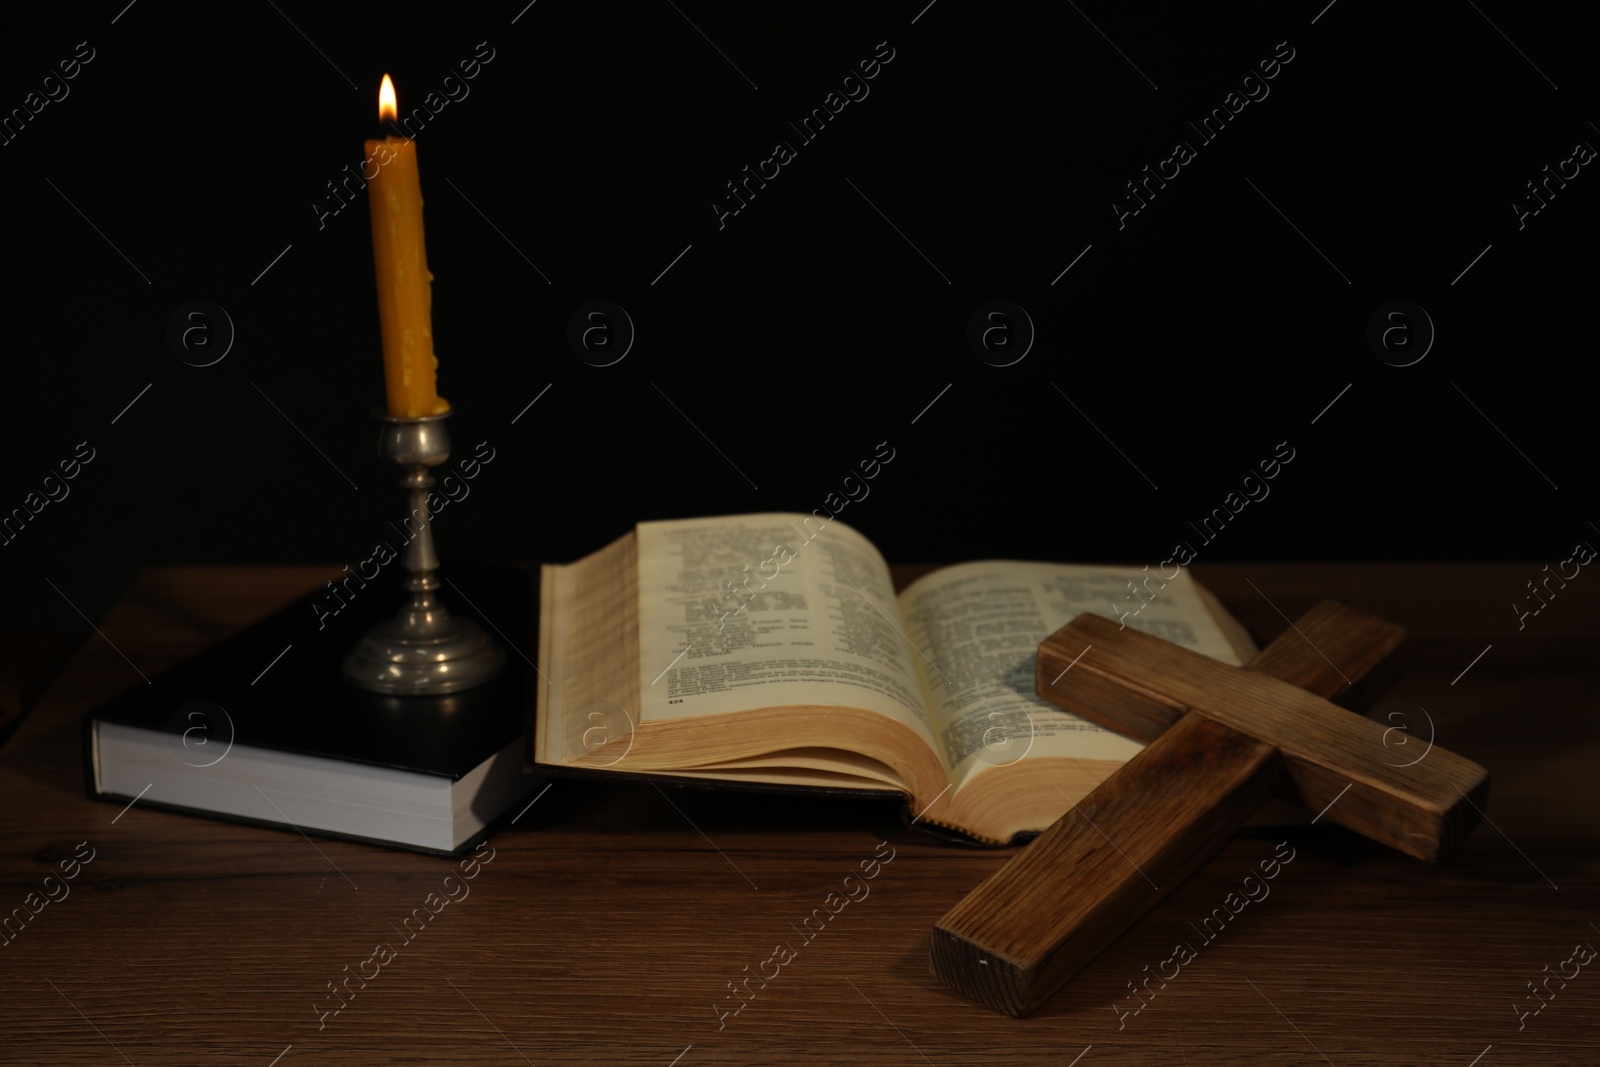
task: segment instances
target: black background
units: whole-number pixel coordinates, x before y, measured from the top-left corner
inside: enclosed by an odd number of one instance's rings
[[[0,509],[9,512],[84,440],[97,458],[3,549],[4,597],[13,626],[98,613],[137,566],[163,562],[357,562],[402,507],[374,447],[382,381],[366,197],[319,223],[315,205],[376,132],[376,85],[390,71],[408,109],[486,43],[494,58],[419,133],[440,379],[459,456],[486,439],[497,457],[437,522],[445,551],[505,561],[571,560],[647,518],[817,507],[884,440],[896,457],[841,515],[898,562],[1000,557],[1157,563],[1187,537],[1205,560],[1525,557],[1554,562],[1595,531],[1589,332],[1597,194],[1589,165],[1519,231],[1512,199],[1581,141],[1598,145],[1589,23],[1503,3],[1427,5],[1424,13],[1358,0],[1170,8],[1102,4],[1002,6],[926,0],[824,7],[564,0],[329,10],[291,0],[222,6],[116,0],[7,14],[0,107],[8,112],[84,40],[95,58],[0,151],[5,211],[8,453],[0,475]],[[1393,298],[1424,306],[1439,334],[1426,359],[1403,369],[1383,363],[1364,341],[1369,314]],[[564,340],[572,309],[597,297],[628,309],[638,340],[620,364],[588,366]],[[184,364],[165,341],[169,316],[192,298],[225,307],[238,335],[226,359],[205,369]],[[968,349],[967,316],[991,298],[1025,307],[1038,337],[1021,363],[995,368]],[[1284,440],[1296,459],[1208,546],[1187,531]],[[1295,55],[1210,145],[1188,130],[1282,42]],[[789,130],[882,42],[895,56],[809,145]],[[1120,230],[1112,200],[1182,138],[1198,155]],[[711,203],[782,139],[798,157],[720,229]]]

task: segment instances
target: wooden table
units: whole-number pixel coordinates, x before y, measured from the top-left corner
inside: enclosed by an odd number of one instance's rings
[[[1584,968],[1520,1026],[1513,1004],[1538,1006],[1526,986],[1559,969],[1579,941],[1600,945],[1600,580],[1579,578],[1519,633],[1509,603],[1538,564],[1197,565],[1196,572],[1264,640],[1319,597],[1333,596],[1408,626],[1416,640],[1411,671],[1394,694],[1428,709],[1440,743],[1487,766],[1494,777],[1488,823],[1442,868],[1410,860],[1332,826],[1299,827],[1234,842],[1032,1018],[1013,1021],[958,998],[932,981],[925,956],[930,923],[1010,854],[945,845],[903,828],[893,806],[700,792],[560,781],[504,833],[465,899],[449,906],[337,1016],[317,1020],[331,983],[357,967],[456,865],[442,859],[85,800],[81,763],[81,714],[141,679],[114,646],[150,676],[331,577],[332,568],[155,568],[144,573],[0,754],[0,908],[15,908],[80,841],[96,851],[61,901],[49,904],[0,950],[0,1060],[33,1064],[370,1064],[884,1064],[1380,1064],[1600,1063],[1600,960]],[[754,973],[811,910],[884,840],[895,850],[865,899],[849,906],[721,1029],[713,1005],[729,1006],[729,983]],[[1208,945],[1190,930],[1287,837],[1295,853],[1264,900],[1249,905]],[[1140,1007],[1128,986],[1160,968],[1180,939],[1199,945],[1197,957]]]

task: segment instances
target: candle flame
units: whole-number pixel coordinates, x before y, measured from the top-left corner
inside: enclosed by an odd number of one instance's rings
[[[379,97],[379,114],[380,122],[395,120],[398,115],[397,100],[393,82],[387,73],[383,76]]]

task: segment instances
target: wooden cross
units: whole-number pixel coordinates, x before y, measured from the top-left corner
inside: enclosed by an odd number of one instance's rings
[[[1488,773],[1477,764],[1435,746],[1409,765],[1384,743],[1385,726],[1340,707],[1365,708],[1398,677],[1403,629],[1331,601],[1323,601],[1240,669],[1094,615],[1081,615],[1040,644],[1035,685],[1040,695],[1078,715],[1149,744],[936,923],[929,952],[934,976],[967,996],[1016,1017],[1029,1014],[1228,841],[1262,802],[1274,795],[1296,801],[1325,818],[1420,859],[1438,861],[1477,824],[1487,797]]]

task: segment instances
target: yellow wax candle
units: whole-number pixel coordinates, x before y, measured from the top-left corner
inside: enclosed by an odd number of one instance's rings
[[[422,200],[415,144],[409,137],[392,136],[365,141],[375,266],[389,414],[408,418],[445,413],[450,407],[436,392],[436,364],[431,331],[431,274],[427,271],[422,214]],[[392,80],[385,74],[380,93],[380,122],[398,117]]]

